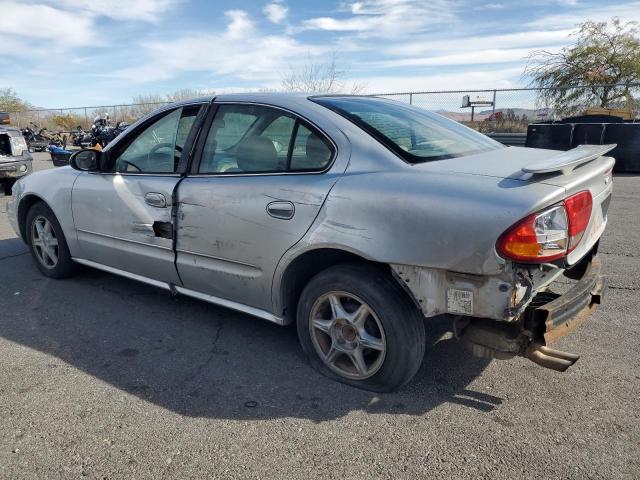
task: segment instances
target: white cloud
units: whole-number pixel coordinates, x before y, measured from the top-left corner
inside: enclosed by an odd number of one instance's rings
[[[283,21],[286,17],[288,12],[288,8],[283,3],[279,2],[274,2],[268,4],[264,7],[263,12],[272,23],[278,24]]]
[[[478,10],[482,10],[486,9],[491,10],[498,10],[506,8],[504,3],[489,3],[487,4],[481,5],[476,7],[475,9]]]
[[[60,45],[77,46],[96,42],[97,38],[94,33],[93,25],[91,19],[76,15],[71,12],[60,10],[43,4],[27,4],[10,1],[0,2],[0,10],[2,17],[0,24],[0,40],[4,34],[19,38],[26,38],[50,41]]]
[[[347,18],[325,17],[319,17],[308,19],[302,23],[302,29],[350,32],[356,32],[383,37],[401,37],[414,32],[423,31],[437,24],[444,24],[456,20],[455,12],[459,6],[457,1],[437,0],[432,0],[428,2],[421,0],[364,0],[347,4],[351,15]]]
[[[521,73],[521,68],[506,69],[462,70],[454,73],[427,75],[395,75],[364,77],[356,79],[367,82],[367,92],[372,94],[390,92],[459,90],[469,92],[476,89],[511,88],[519,86],[517,79]],[[451,101],[457,104],[461,101],[462,95],[452,94]]]
[[[445,38],[396,43],[391,45],[384,49],[384,53],[396,56],[415,56],[438,55],[456,53],[471,53],[478,50],[501,50],[537,48],[563,44],[569,42],[570,29],[545,31],[539,30],[496,35]]]
[[[183,0],[57,0],[50,3],[73,10],[77,14],[86,14],[111,18],[117,20],[157,22],[163,14],[181,2]]]
[[[625,4],[612,4],[596,7],[591,6],[577,7],[572,8],[570,12],[566,13],[547,15],[536,19],[528,23],[526,26],[536,28],[543,27],[548,29],[555,28],[573,28],[578,24],[588,20],[595,21],[606,21],[615,16],[624,21],[640,21],[640,2],[633,2]]]
[[[246,12],[241,10],[232,10],[224,13],[230,20],[225,31],[220,33],[195,33],[171,39],[143,42],[138,65],[116,71],[113,76],[135,82],[147,82],[173,78],[185,72],[202,72],[208,74],[213,78],[227,76],[243,80],[260,80],[266,84],[279,81],[281,75],[297,62],[306,60],[308,56],[313,56],[328,52],[327,48],[300,43],[288,35],[267,35],[260,31],[251,20]]]
[[[408,58],[375,62],[371,65],[380,68],[416,67],[435,66],[450,66],[463,65],[486,64],[496,64],[523,61],[532,50],[529,48],[521,48],[517,49],[485,49],[473,50],[462,53],[443,55]],[[561,47],[546,48],[555,52],[560,51]]]

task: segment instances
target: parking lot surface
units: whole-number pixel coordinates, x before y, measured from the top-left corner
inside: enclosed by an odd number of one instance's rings
[[[0,198],[0,478],[277,478],[533,478],[640,478],[640,176],[616,176],[608,229],[599,247],[610,283],[605,302],[583,326],[557,344],[558,348],[582,355],[576,365],[563,374],[543,369],[524,359],[491,361],[475,358],[447,332],[448,325],[441,320],[427,320],[430,342],[421,371],[411,384],[398,393],[378,395],[331,382],[313,371],[304,360],[293,328],[284,328],[226,309],[185,298],[98,271],[87,270],[70,280],[54,281],[39,275],[22,240],[16,238],[6,219],[6,198]],[[35,170],[51,167],[46,154],[36,154]]]

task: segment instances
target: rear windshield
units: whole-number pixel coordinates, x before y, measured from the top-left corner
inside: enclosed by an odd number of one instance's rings
[[[395,101],[368,97],[316,97],[311,99],[347,118],[374,137],[408,162],[416,163],[464,156],[505,147],[503,145],[459,123],[425,110]]]

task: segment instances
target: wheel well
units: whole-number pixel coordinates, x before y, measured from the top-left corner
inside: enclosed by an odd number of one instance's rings
[[[376,265],[389,270],[388,265],[375,262],[366,259],[356,254],[343,250],[327,248],[323,248],[306,252],[293,260],[285,270],[281,284],[281,297],[285,320],[286,323],[291,323],[295,320],[298,302],[303,289],[314,276],[324,270],[341,263],[352,263],[356,262]]]
[[[41,198],[35,195],[28,195],[20,200],[17,214],[19,227],[21,236],[24,242],[27,243],[26,228],[26,220],[28,212],[35,204],[40,202],[45,203]]]

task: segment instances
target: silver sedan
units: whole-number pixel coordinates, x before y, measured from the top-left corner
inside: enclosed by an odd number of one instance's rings
[[[604,155],[614,146],[581,146],[567,152],[507,147],[457,123],[410,105],[369,97],[274,94],[239,94],[197,99],[167,106],[136,122],[103,151],[83,150],[73,155],[70,166],[34,173],[18,181],[8,211],[14,228],[29,246],[38,269],[51,278],[67,278],[83,264],[285,325],[295,323],[304,352],[317,370],[342,382],[376,391],[390,391],[408,382],[421,366],[429,317],[448,315],[455,335],[468,342],[474,354],[502,359],[520,355],[550,369],[565,370],[577,360],[577,355],[551,349],[547,345],[582,321],[600,299],[604,284],[597,255],[598,242],[606,224],[614,160]],[[574,286],[562,296],[552,291],[549,285],[561,275],[574,279]]]

